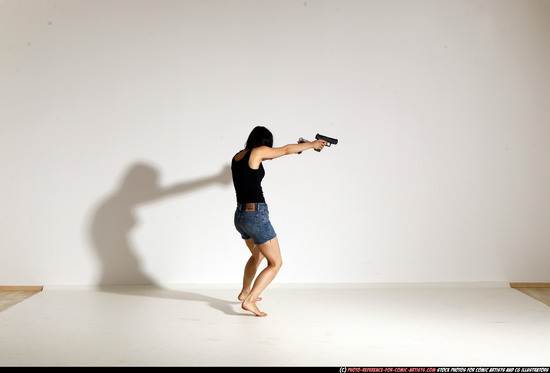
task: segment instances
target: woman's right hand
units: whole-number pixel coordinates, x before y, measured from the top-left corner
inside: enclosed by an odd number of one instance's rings
[[[321,140],[317,140],[313,142],[313,145],[314,149],[321,151],[327,143],[325,141]]]

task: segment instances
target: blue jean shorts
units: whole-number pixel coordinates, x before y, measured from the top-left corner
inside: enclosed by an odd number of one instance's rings
[[[252,238],[255,244],[262,244],[276,237],[276,234],[269,219],[269,213],[267,204],[263,203],[254,203],[254,211],[247,211],[246,206],[251,204],[244,204],[238,203],[234,218],[234,223],[237,230],[243,239],[248,239]]]

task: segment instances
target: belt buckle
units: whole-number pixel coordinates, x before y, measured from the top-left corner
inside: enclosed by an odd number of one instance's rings
[[[255,203],[247,203],[246,206],[246,212],[256,211],[255,210]]]

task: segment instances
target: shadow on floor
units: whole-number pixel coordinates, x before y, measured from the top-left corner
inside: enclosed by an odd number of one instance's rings
[[[235,301],[230,301],[209,296],[194,292],[177,290],[167,288],[154,284],[141,286],[139,285],[128,286],[124,285],[98,285],[98,289],[104,292],[123,295],[136,296],[143,296],[156,298],[171,299],[187,301],[194,301],[206,303],[210,307],[220,311],[227,315],[234,316],[253,316],[252,314],[243,312],[237,312],[234,308],[238,305],[239,310],[241,302]]]

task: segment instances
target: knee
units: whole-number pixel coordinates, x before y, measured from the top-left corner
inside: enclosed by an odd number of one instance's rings
[[[282,260],[276,260],[278,261],[273,261],[267,264],[278,271],[282,266]]]

